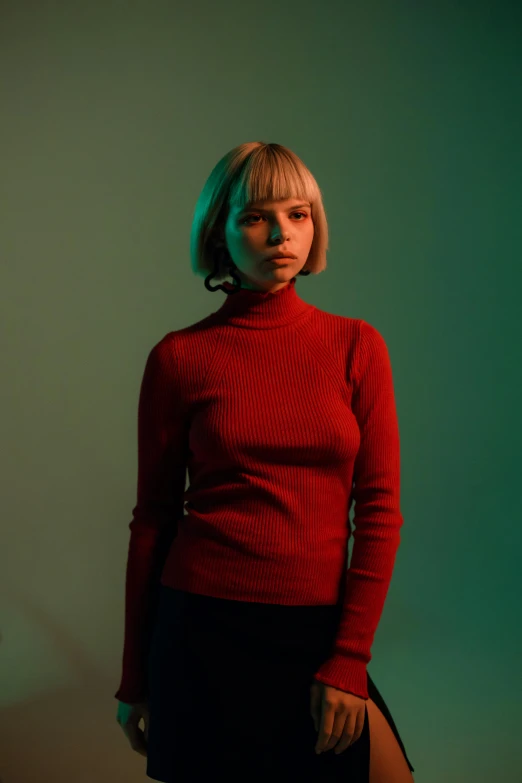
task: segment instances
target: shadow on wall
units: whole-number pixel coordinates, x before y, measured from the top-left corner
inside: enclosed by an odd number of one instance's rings
[[[116,670],[110,678],[95,664],[63,622],[58,622],[53,614],[35,598],[1,579],[0,594],[4,599],[1,605],[0,651],[0,699],[0,783],[68,783],[72,781],[109,780],[113,783],[132,783],[133,776],[141,781],[144,773],[143,758],[134,753],[116,720],[117,702],[113,696],[120,672]]]

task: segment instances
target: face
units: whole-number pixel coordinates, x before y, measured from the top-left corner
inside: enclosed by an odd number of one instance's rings
[[[229,253],[237,268],[237,273],[242,282],[242,287],[253,290],[274,292],[286,286],[293,277],[304,267],[312,245],[314,230],[310,203],[294,198],[279,201],[259,202],[242,212],[232,207],[229,212],[225,227],[225,240]],[[272,255],[279,254],[290,254],[296,257],[280,259],[277,263],[268,260]]]

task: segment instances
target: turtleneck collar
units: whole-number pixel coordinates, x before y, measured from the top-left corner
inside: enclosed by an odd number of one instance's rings
[[[266,329],[288,325],[312,309],[312,305],[305,302],[298,296],[295,287],[296,279],[294,278],[285,286],[274,293],[270,292],[255,291],[241,288],[237,293],[228,295],[220,308],[212,315],[221,322],[240,327]],[[233,285],[225,281],[224,286],[232,290]]]

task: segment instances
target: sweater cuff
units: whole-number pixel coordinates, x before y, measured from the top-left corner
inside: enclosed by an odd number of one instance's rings
[[[133,704],[148,702],[147,688],[128,687],[120,684],[120,686],[114,696],[117,700],[127,704]]]
[[[364,662],[356,660],[340,655],[334,655],[325,662],[314,675],[314,679],[325,684],[346,692],[350,693],[366,700],[369,698],[366,665]]]

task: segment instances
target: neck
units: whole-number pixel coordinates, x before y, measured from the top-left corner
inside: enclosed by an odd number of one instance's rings
[[[252,290],[243,288],[232,295],[227,296],[221,307],[212,316],[216,321],[230,325],[258,329],[269,329],[289,325],[312,311],[314,308],[299,297],[295,287],[296,281],[294,277],[289,283],[275,292]],[[232,284],[225,282],[226,287],[233,291]]]

